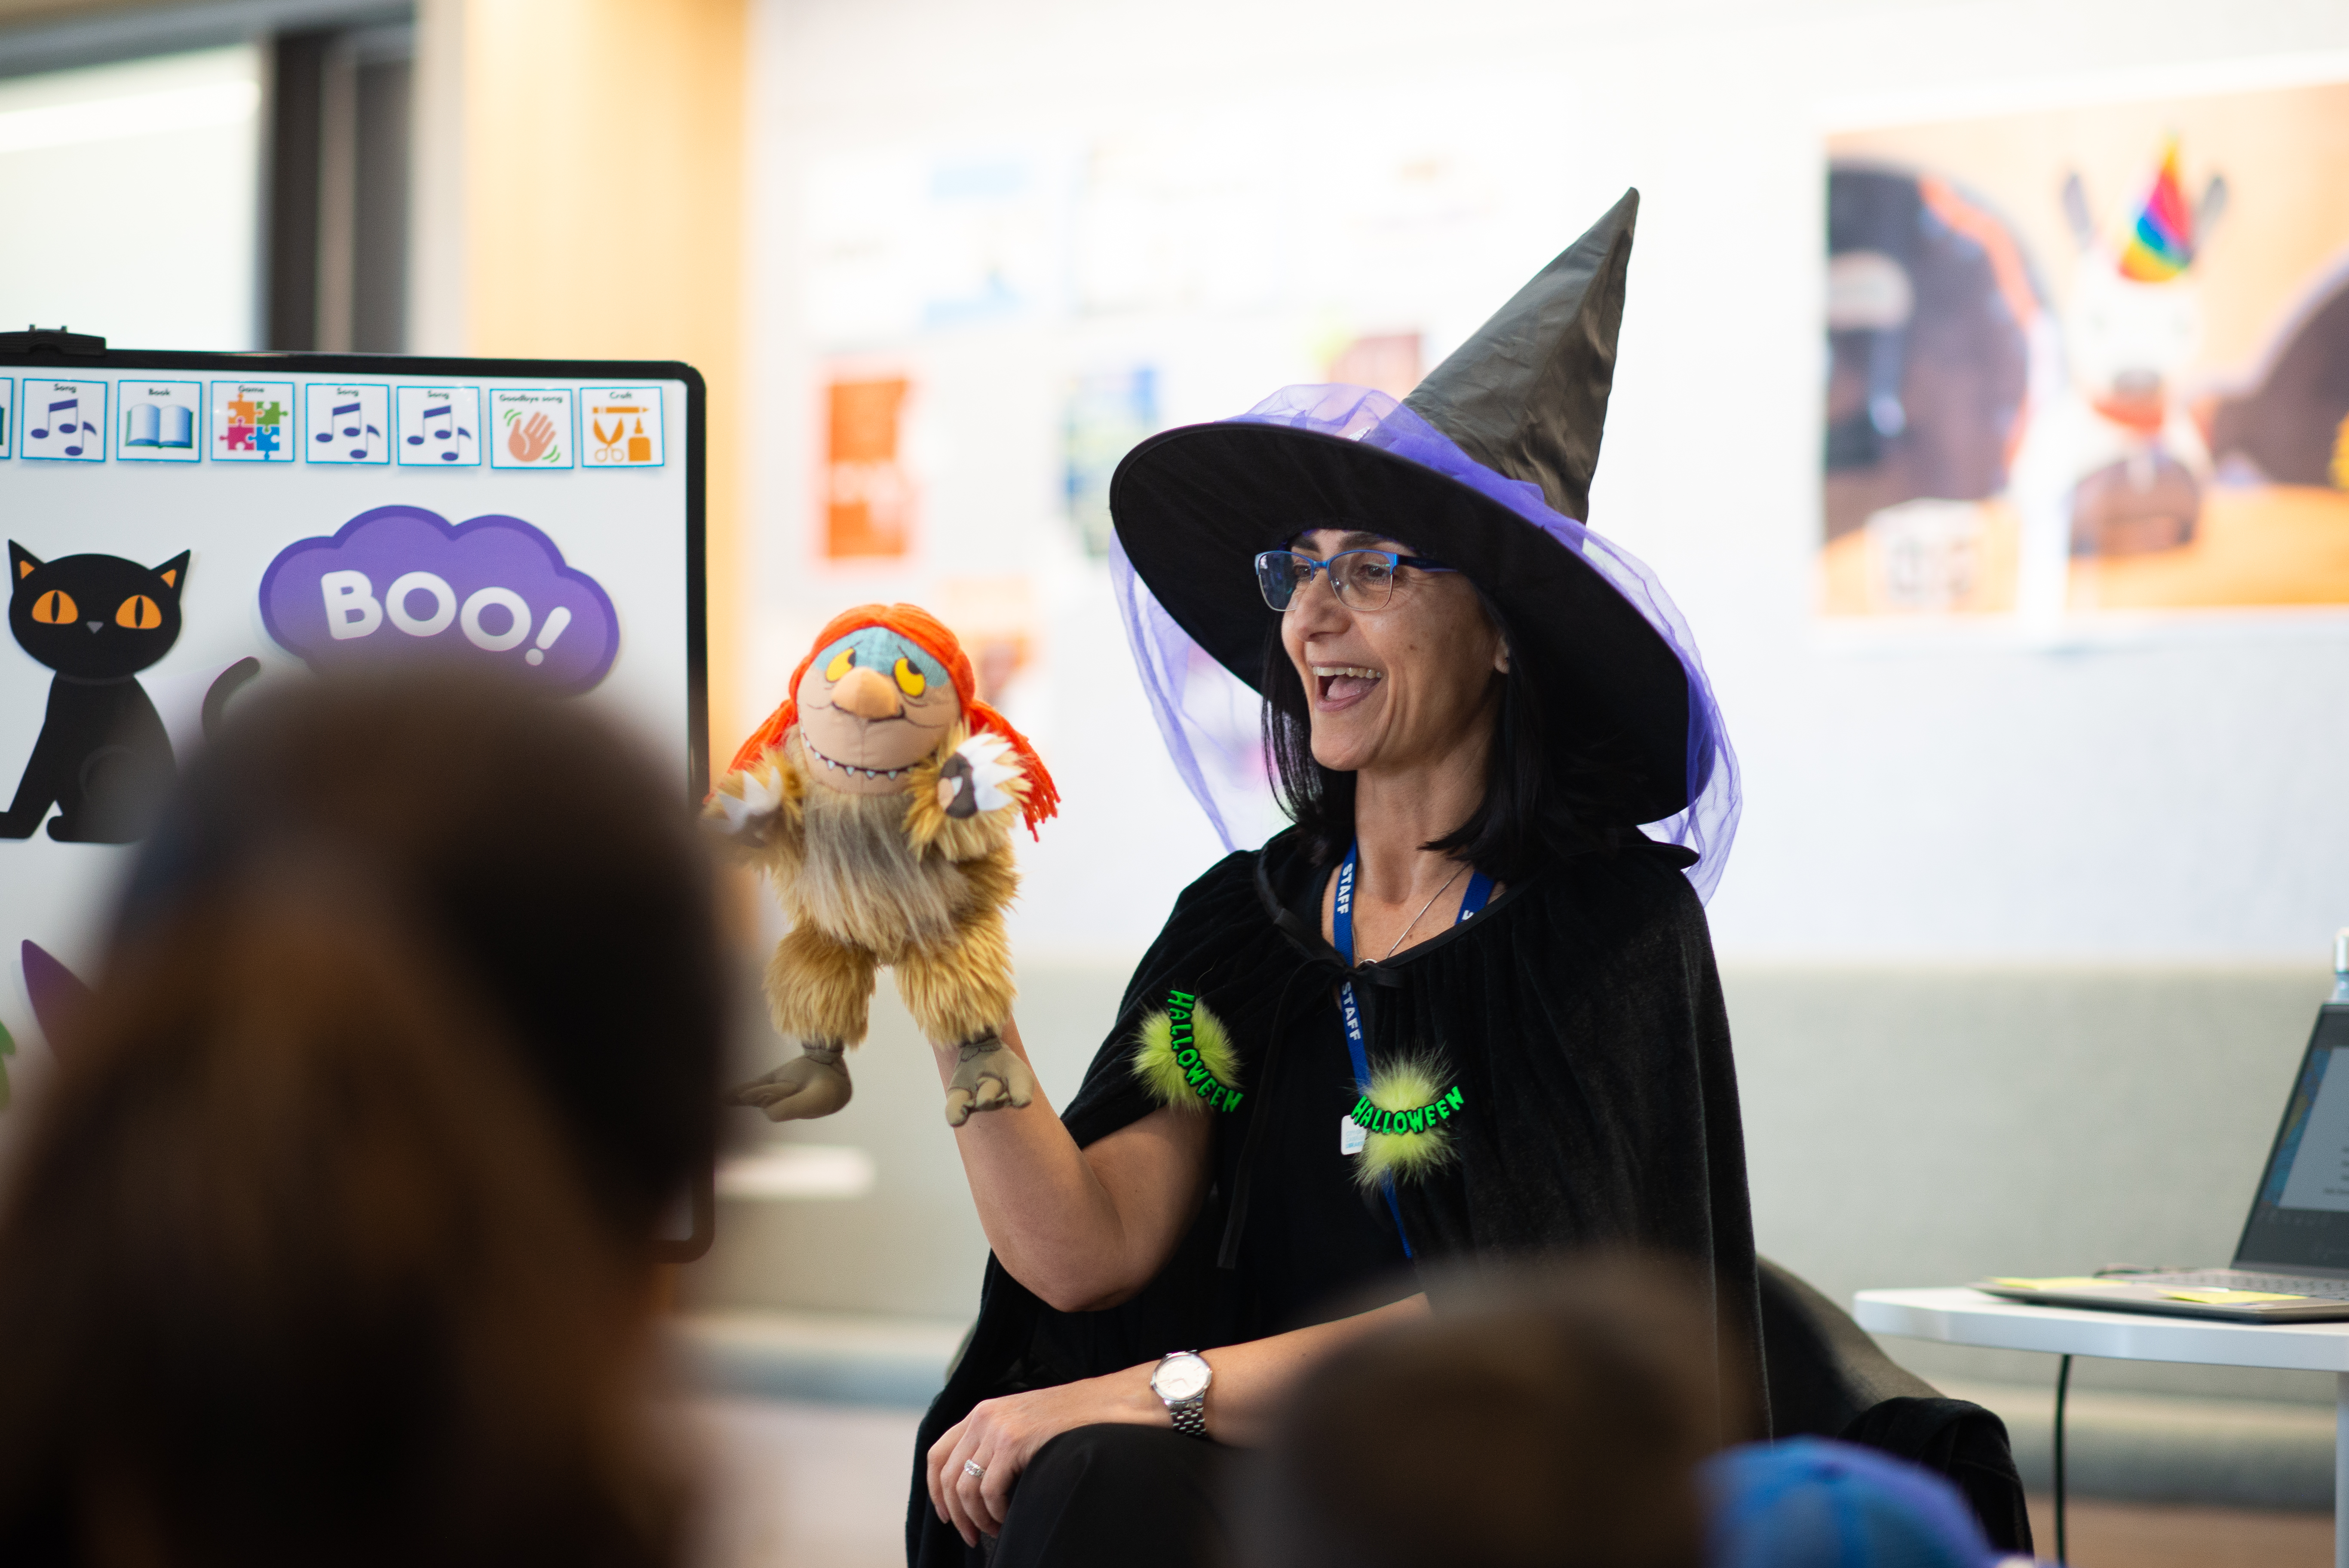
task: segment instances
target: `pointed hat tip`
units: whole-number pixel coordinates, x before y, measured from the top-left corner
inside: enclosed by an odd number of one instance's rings
[[[1537,484],[1552,507],[1569,518],[1585,519],[1609,396],[1640,192],[1629,186],[1612,207],[1527,283],[1473,335],[1425,377],[1403,401],[1474,460],[1503,475]]]

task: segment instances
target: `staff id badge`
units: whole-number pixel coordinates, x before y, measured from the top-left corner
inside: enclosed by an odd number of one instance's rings
[[[1368,1130],[1354,1120],[1350,1111],[1340,1117],[1340,1152],[1341,1156],[1350,1157],[1361,1154],[1366,1146]]]

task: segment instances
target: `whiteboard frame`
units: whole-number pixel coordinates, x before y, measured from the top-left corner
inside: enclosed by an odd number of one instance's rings
[[[686,387],[686,547],[687,713],[686,803],[697,810],[710,789],[708,658],[708,559],[706,521],[707,387],[698,370],[682,361],[564,360],[270,351],[244,353],[119,349],[75,352],[43,347],[0,351],[0,376],[58,378],[112,372],[170,371],[244,380],[363,378],[396,386],[404,378],[541,378],[552,383],[622,385],[674,380]],[[686,1263],[706,1254],[715,1236],[714,1171],[697,1171],[688,1197],[689,1233],[654,1239],[654,1253],[661,1262]],[[25,460],[13,440],[7,462]],[[106,434],[112,437],[113,411],[109,408]],[[110,446],[106,461],[118,460]]]

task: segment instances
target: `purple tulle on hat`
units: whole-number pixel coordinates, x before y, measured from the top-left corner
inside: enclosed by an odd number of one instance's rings
[[[1343,385],[1286,387],[1238,418],[1241,421],[1281,425],[1361,441],[1433,469],[1498,502],[1586,560],[1672,647],[1686,674],[1690,696],[1687,758],[1688,808],[1645,829],[1650,838],[1687,847],[1701,857],[1685,873],[1701,896],[1709,899],[1722,875],[1742,812],[1742,789],[1737,762],[1692,632],[1652,571],[1619,546],[1548,506],[1537,484],[1510,480],[1474,461],[1423,418],[1383,392]],[[1175,767],[1227,849],[1237,849],[1252,826],[1271,820],[1272,779],[1261,739],[1258,696],[1202,650],[1162,606],[1114,542],[1111,556],[1112,583],[1139,672]]]

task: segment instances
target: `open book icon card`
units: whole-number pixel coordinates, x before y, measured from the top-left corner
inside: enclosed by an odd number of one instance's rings
[[[120,460],[193,463],[202,460],[202,385],[193,381],[133,380],[126,378],[117,387],[119,411],[116,454]]]

